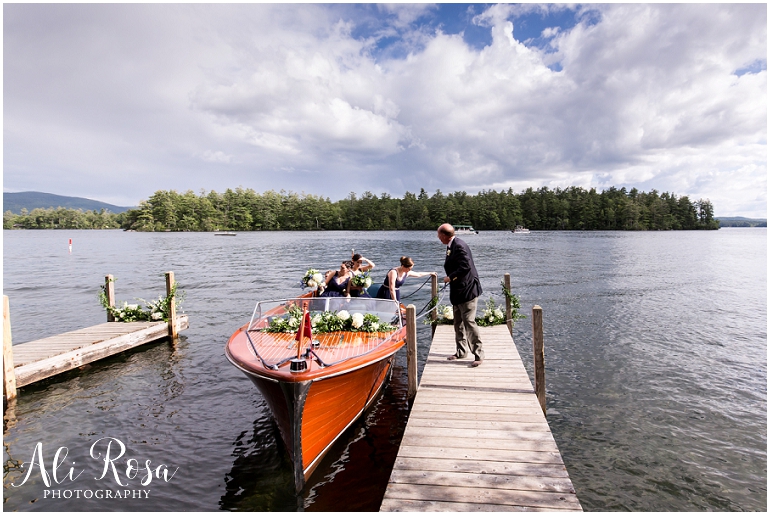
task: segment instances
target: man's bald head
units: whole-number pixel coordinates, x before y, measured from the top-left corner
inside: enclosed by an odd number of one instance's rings
[[[440,226],[437,231],[438,237],[440,241],[444,244],[448,244],[449,242],[455,234],[455,230],[453,226],[449,223],[445,223]]]

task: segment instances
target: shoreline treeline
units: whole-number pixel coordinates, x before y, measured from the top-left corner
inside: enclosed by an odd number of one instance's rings
[[[88,211],[80,209],[59,207],[55,208],[37,208],[30,211],[23,207],[20,214],[15,214],[10,211],[5,211],[3,218],[3,229],[116,229],[121,228],[123,220],[123,213],[115,214],[103,209]]]
[[[508,230],[520,225],[533,230],[674,230],[719,229],[719,222],[713,217],[713,206],[709,200],[692,201],[686,196],[678,197],[674,194],[610,188],[601,192],[576,187],[551,189],[544,187],[521,192],[488,190],[472,195],[462,192],[444,194],[439,190],[430,196],[422,188],[419,194],[408,192],[401,199],[385,194],[378,196],[367,191],[359,197],[354,192],[342,200],[333,202],[328,198],[302,193],[268,191],[260,194],[251,189],[228,189],[223,193],[157,191],[136,209],[117,214],[66,209],[38,209],[17,215],[7,211],[4,215],[4,228],[44,229],[49,228],[119,228],[138,231],[190,231],[321,230],[433,230],[446,221],[458,225],[471,225],[478,230]]]

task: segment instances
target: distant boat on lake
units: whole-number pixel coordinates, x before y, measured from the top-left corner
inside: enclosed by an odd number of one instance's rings
[[[235,236],[238,234],[237,233],[229,231],[219,231],[214,233],[215,236]]]
[[[473,228],[472,226],[468,225],[455,225],[455,235],[471,235],[478,234],[478,231]]]
[[[530,230],[519,225],[517,225],[516,228],[511,231],[512,232],[516,234],[526,234],[530,233]]]

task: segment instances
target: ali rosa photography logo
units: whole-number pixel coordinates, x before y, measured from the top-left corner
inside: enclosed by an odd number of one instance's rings
[[[150,459],[142,460],[131,457],[126,459],[127,447],[120,439],[105,437],[94,442],[91,446],[85,464],[74,459],[69,460],[69,448],[59,446],[50,462],[45,458],[42,441],[37,443],[28,462],[22,463],[21,467],[27,471],[19,483],[10,483],[14,487],[20,487],[39,474],[46,488],[43,493],[43,499],[137,499],[149,498],[151,490],[146,488],[154,483],[171,481],[178,469],[162,463],[155,465]],[[89,466],[96,466],[97,473],[92,478],[97,481],[103,481],[104,487],[90,488],[76,488],[75,484],[86,471]],[[81,481],[88,479],[88,473]]]

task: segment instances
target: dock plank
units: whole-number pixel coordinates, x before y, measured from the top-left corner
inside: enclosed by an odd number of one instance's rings
[[[130,323],[110,322],[29,342],[13,345],[14,372],[16,377],[16,386],[21,387],[76,368],[95,361],[168,336],[168,323],[161,322],[134,322]],[[180,315],[177,319],[177,329],[182,330],[188,327],[188,315]]]
[[[526,371],[506,326],[481,328],[486,358],[481,367],[469,368],[470,360],[447,361],[445,357],[454,352],[454,334],[451,327],[438,325],[380,511],[583,511]]]

